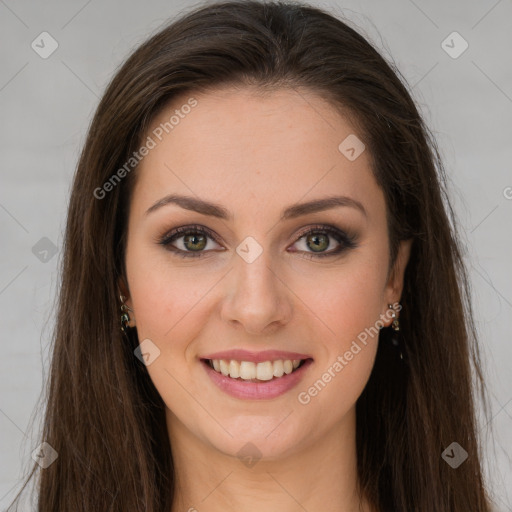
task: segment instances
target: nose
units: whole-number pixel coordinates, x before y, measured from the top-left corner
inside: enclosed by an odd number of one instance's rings
[[[272,260],[265,249],[256,260],[249,263],[239,256],[235,258],[233,271],[229,275],[225,285],[228,292],[223,303],[221,312],[223,320],[238,327],[241,325],[247,333],[259,335],[270,334],[288,323],[292,314],[291,292],[280,273],[272,268]]]

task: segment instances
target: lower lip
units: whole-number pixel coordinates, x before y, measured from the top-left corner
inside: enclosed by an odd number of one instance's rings
[[[200,360],[211,379],[222,391],[231,396],[236,398],[243,399],[259,400],[276,398],[290,390],[298,384],[313,361],[312,359],[307,359],[299,368],[294,371],[279,378],[275,378],[269,381],[256,382],[246,382],[242,380],[234,379],[227,377],[213,369],[206,360]]]

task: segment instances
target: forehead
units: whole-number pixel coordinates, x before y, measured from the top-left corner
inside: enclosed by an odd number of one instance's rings
[[[310,91],[287,88],[265,93],[249,88],[225,88],[202,93],[184,94],[173,99],[153,120],[146,136],[151,138],[154,146],[139,164],[137,182],[134,193],[135,208],[148,207],[167,193],[177,192],[193,195],[227,205],[241,216],[254,215],[254,211],[280,211],[284,205],[337,193],[353,197],[369,206],[383,207],[383,196],[372,175],[369,152],[362,149],[362,137],[350,121],[321,96]],[[345,150],[355,148],[357,158],[347,158],[354,154]]]

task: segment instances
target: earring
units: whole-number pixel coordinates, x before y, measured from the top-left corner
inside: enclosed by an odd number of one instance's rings
[[[393,319],[391,326],[394,329],[392,330],[398,331],[400,330],[399,321],[395,312],[392,304],[388,304],[388,308],[392,310],[391,316]]]
[[[391,327],[394,331],[391,337],[391,343],[396,347],[399,352],[399,356],[402,361],[404,359],[402,351],[402,343],[400,339],[400,336],[395,333],[400,330],[399,321],[396,313],[392,304],[388,304],[388,308],[392,310],[391,316],[393,320]]]
[[[133,312],[133,310],[126,304],[125,303],[126,297],[121,294],[119,296],[121,303],[121,308],[120,306],[121,312],[121,329],[123,333],[127,333],[127,329],[130,328],[129,323],[131,319],[127,311],[129,311]]]

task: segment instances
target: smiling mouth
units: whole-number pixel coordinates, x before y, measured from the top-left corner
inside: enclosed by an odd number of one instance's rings
[[[294,372],[303,366],[305,362],[312,358],[299,360],[281,359],[256,363],[249,361],[243,361],[219,359],[202,359],[201,361],[218,373],[237,381],[241,381],[259,383],[279,379]]]

